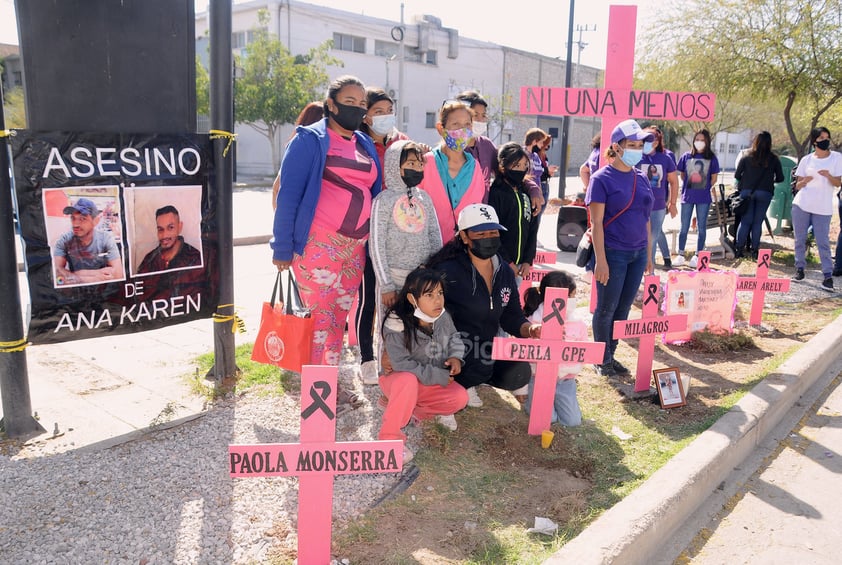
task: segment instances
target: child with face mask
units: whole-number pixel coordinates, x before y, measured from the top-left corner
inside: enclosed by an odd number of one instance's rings
[[[500,147],[498,154],[499,170],[489,192],[489,203],[496,211],[501,224],[507,229],[500,234],[501,244],[501,254],[518,277],[524,278],[528,276],[536,253],[539,218],[532,216],[530,199],[525,183],[525,178],[529,171],[530,156],[523,147],[515,142],[509,142]]]
[[[378,440],[407,440],[401,428],[407,425],[412,417],[422,421],[435,417],[439,423],[451,430],[458,429],[454,413],[464,408],[467,402],[467,391],[453,379],[461,370],[466,348],[449,315],[445,310],[444,287],[444,274],[430,269],[421,267],[410,272],[395,302],[387,312],[383,327],[383,340],[394,370],[380,378],[380,385],[385,398],[379,402],[384,409]],[[404,462],[413,456],[412,452],[404,448]]]
[[[422,146],[410,141],[398,141],[390,146],[384,157],[384,172],[385,184],[388,189],[380,193],[373,203],[369,254],[376,281],[375,294],[381,321],[384,310],[393,305],[408,273],[423,263],[429,255],[441,248],[441,236],[434,206],[428,194],[417,187],[423,178],[424,159]],[[385,370],[389,368],[388,357],[384,355],[380,358]],[[367,384],[378,384],[367,380],[363,380]]]

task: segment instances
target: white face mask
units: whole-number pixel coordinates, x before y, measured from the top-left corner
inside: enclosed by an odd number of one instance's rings
[[[486,135],[487,131],[487,122],[473,121],[473,131],[475,136],[482,136]]]
[[[704,150],[706,146],[706,142],[699,140],[695,141],[694,142],[694,146],[696,150],[700,152]]]
[[[372,122],[371,127],[372,131],[378,135],[385,136],[392,132],[395,126],[396,119],[394,114],[389,114],[385,115],[381,115],[372,117]]]
[[[444,308],[439,315],[435,317],[430,316],[424,313],[420,308],[416,307],[414,311],[414,316],[420,320],[427,323],[434,323],[444,314],[445,310]]]
[[[418,319],[424,322],[429,323],[433,323],[439,319],[444,313],[445,309],[443,308],[441,312],[438,316],[434,317],[430,316],[425,313],[411,300],[410,303],[411,305],[415,306],[414,312],[414,316]]]

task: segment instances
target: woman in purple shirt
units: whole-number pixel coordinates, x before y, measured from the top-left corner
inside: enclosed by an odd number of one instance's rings
[[[697,244],[697,252],[705,249],[706,223],[714,189],[720,169],[718,160],[711,148],[711,138],[708,130],[702,129],[694,135],[693,148],[682,155],[677,164],[677,168],[683,184],[682,188],[681,225],[678,244],[679,250],[674,265],[679,266],[684,263],[684,255],[687,237],[690,227],[694,209],[696,213],[698,233]],[[697,254],[694,254],[690,262],[690,268],[696,268]]]
[[[590,212],[595,263],[593,279],[597,285],[597,303],[593,318],[594,340],[606,343],[603,362],[595,367],[598,373],[604,376],[613,376],[619,373],[626,374],[630,371],[613,358],[618,341],[612,338],[614,321],[626,320],[645,271],[652,265],[650,218],[654,198],[648,178],[635,167],[642,159],[644,142],[654,141],[654,134],[643,130],[635,120],[626,120],[617,125],[612,132],[610,145],[605,154],[611,165],[602,168],[591,176],[586,197]]]
[[[677,179],[676,167],[672,155],[664,150],[662,134],[656,126],[650,126],[645,129],[651,132],[655,137],[653,142],[644,143],[643,158],[638,166],[646,175],[650,182],[654,197],[654,202],[650,220],[650,224],[652,235],[652,268],[654,269],[656,247],[660,248],[665,268],[672,268],[669,248],[662,228],[667,212],[672,217],[676,217]],[[655,274],[653,269],[649,274]]]

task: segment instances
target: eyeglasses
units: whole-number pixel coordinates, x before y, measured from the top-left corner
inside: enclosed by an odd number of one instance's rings
[[[464,100],[454,99],[447,99],[442,102],[441,107],[443,107],[449,104],[460,104],[464,106],[469,109],[471,108],[471,104],[468,102]]]

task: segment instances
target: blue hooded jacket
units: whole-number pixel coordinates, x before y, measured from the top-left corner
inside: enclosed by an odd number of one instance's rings
[[[327,132],[327,118],[308,126],[297,126],[296,134],[287,147],[281,166],[281,176],[273,229],[273,237],[270,242],[274,260],[291,261],[294,253],[302,255],[309,235],[320,193],[324,168],[329,147],[329,136]],[[372,198],[380,192],[382,185],[382,169],[374,144],[369,136],[359,130],[354,134],[376,166],[377,176],[371,188]]]

